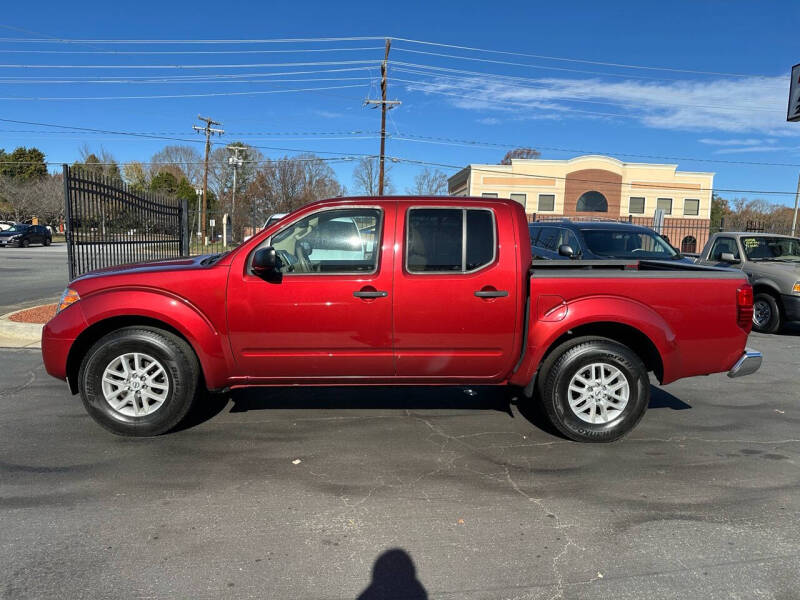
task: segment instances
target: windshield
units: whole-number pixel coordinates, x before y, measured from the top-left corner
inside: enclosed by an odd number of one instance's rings
[[[27,230],[30,226],[28,225],[16,224],[5,231],[10,232],[23,232]]]
[[[584,229],[582,232],[588,248],[593,254],[609,258],[660,259],[669,259],[680,258],[679,253],[654,232]]]
[[[741,242],[747,259],[751,261],[768,261],[791,262],[800,262],[800,239],[779,237],[761,236],[753,236],[751,237],[742,237]]]

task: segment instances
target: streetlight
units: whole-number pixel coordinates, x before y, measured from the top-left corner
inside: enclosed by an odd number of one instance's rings
[[[236,217],[235,208],[235,199],[237,183],[237,170],[243,165],[244,161],[243,159],[239,157],[239,152],[244,150],[246,148],[236,145],[238,146],[227,146],[226,148],[234,152],[234,154],[228,158],[228,163],[233,167],[233,187],[232,196],[231,219],[231,226],[232,224],[232,219]]]
[[[203,192],[203,188],[195,188],[195,192],[197,197],[197,224],[198,228],[197,230],[197,234],[198,240],[202,236],[201,221],[201,206],[200,197],[202,197]]]

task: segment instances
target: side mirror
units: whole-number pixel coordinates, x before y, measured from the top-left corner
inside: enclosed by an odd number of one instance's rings
[[[274,247],[268,247],[257,250],[253,257],[252,264],[251,266],[254,273],[261,275],[267,275],[276,272],[282,265]]]
[[[572,258],[574,257],[575,253],[573,249],[570,245],[566,244],[559,245],[558,254],[561,256]]]
[[[733,263],[737,263],[741,262],[739,260],[735,258],[734,254],[729,252],[724,252],[720,254],[720,259],[722,262]]]

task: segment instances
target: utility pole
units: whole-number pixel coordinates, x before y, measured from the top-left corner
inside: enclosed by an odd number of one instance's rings
[[[381,106],[381,127],[380,146],[379,169],[379,195],[383,196],[384,190],[384,174],[385,152],[386,128],[386,112],[392,108],[401,104],[399,100],[387,101],[387,74],[388,60],[391,43],[391,39],[386,37],[385,44],[385,56],[381,66],[381,100],[374,100],[366,99],[364,105]]]
[[[791,236],[795,236],[797,222],[798,216],[798,205],[800,202],[800,176],[799,174],[798,179],[797,191],[796,192],[794,209],[792,227],[791,232]]]
[[[237,171],[243,164],[243,159],[239,157],[239,152],[245,150],[245,147],[240,145],[232,146],[228,145],[226,148],[234,152],[234,156],[230,156],[228,160],[233,169],[233,187],[232,194],[231,223],[233,228],[233,221],[236,217],[235,208],[235,203],[237,183]]]
[[[212,125],[222,125],[222,123],[214,121],[210,118],[198,115],[198,119],[206,123],[204,128],[193,124],[193,129],[198,132],[204,132],[206,137],[204,165],[203,187],[202,200],[202,233],[203,243],[207,245],[207,231],[206,226],[207,218],[207,190],[208,168],[208,163],[211,144],[210,139],[212,134],[222,135],[225,131],[221,129],[213,128]]]

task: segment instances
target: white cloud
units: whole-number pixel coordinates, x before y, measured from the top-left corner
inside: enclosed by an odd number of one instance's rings
[[[765,143],[775,143],[775,140],[764,140],[756,138],[747,138],[719,139],[703,138],[698,140],[699,143],[708,145],[721,146],[748,146],[759,145]]]
[[[469,76],[456,78],[437,77],[426,82],[406,85],[411,90],[446,96],[452,105],[466,110],[511,112],[525,118],[603,118],[617,118],[634,119],[646,127],[659,129],[740,133],[756,132],[770,136],[800,135],[800,128],[785,122],[788,83],[785,76],[728,78],[712,80],[671,80],[657,81],[635,80],[609,81],[598,78],[588,79],[563,79],[557,78],[527,79],[523,82],[506,78]],[[764,140],[746,140],[760,143]]]
[[[796,146],[752,145],[736,148],[725,148],[714,151],[714,154],[734,154],[754,152],[788,152],[797,151],[800,147]]]

